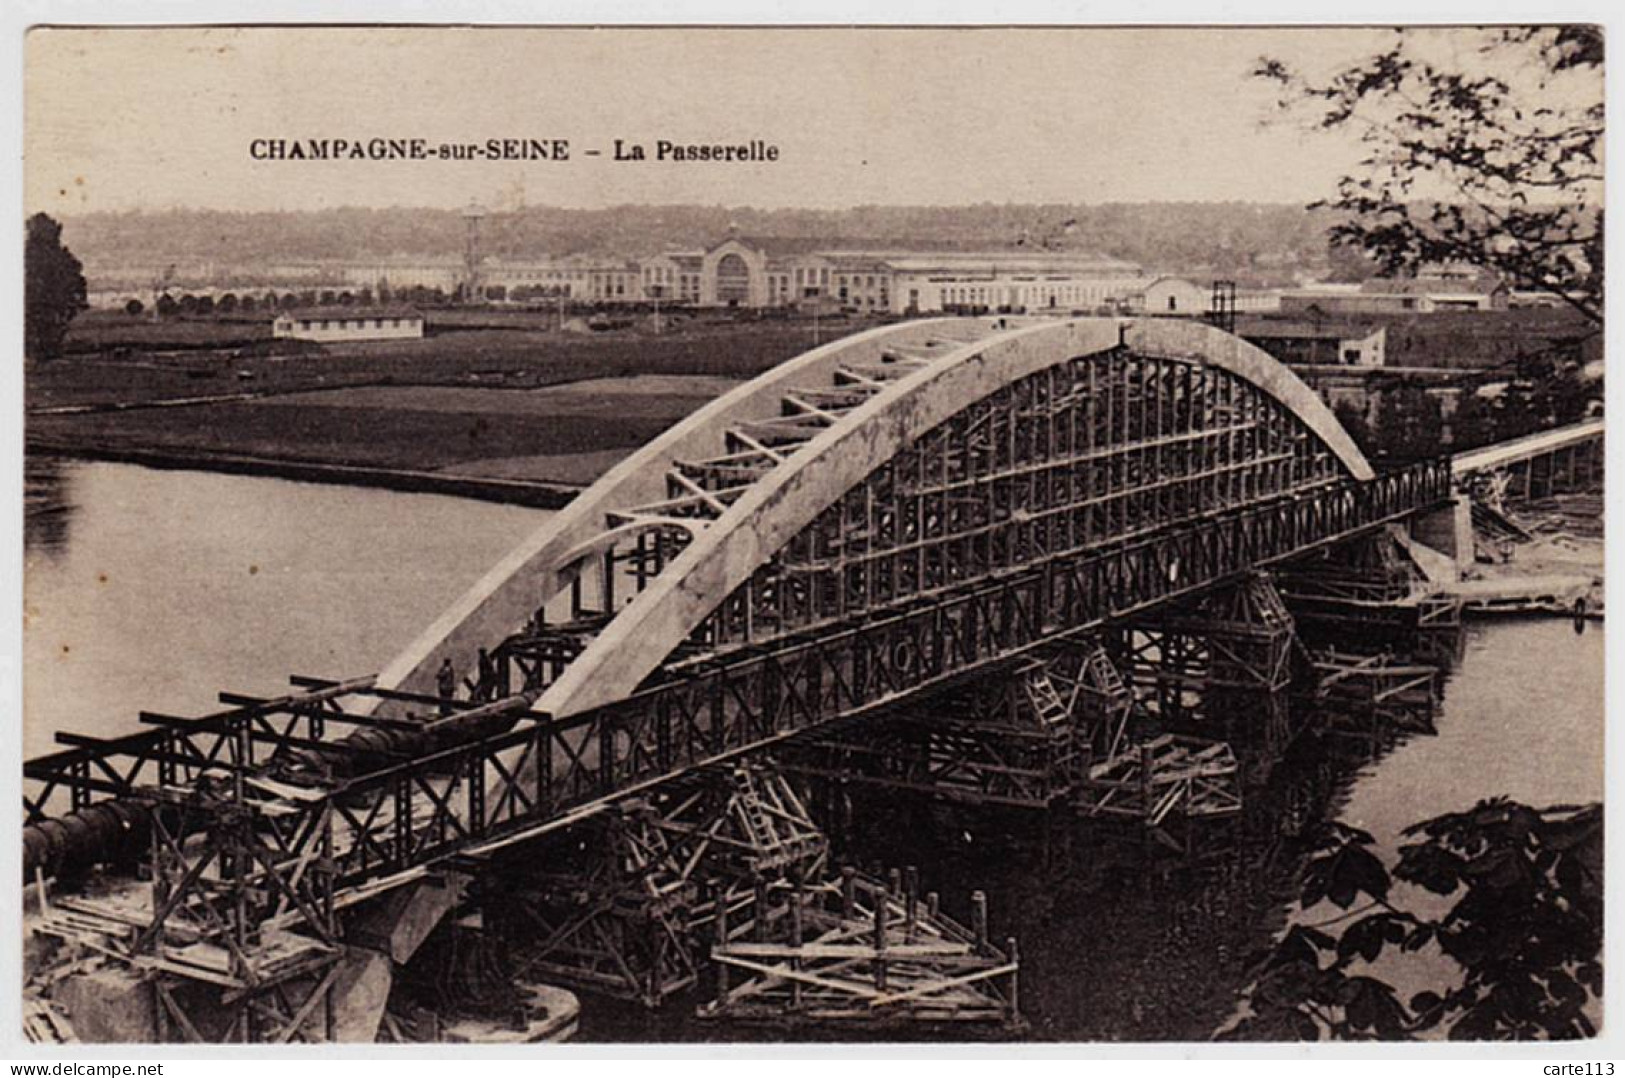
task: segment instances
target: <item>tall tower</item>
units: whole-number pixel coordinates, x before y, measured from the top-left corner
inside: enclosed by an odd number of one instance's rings
[[[485,209],[472,201],[462,212],[465,223],[465,239],[463,293],[464,302],[474,302],[481,294],[480,268],[483,257],[480,246],[480,224],[486,213]]]

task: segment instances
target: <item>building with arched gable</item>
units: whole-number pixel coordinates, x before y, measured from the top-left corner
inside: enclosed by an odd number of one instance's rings
[[[864,313],[912,314],[951,311],[968,313],[1095,310],[1122,306],[1146,288],[1146,278],[1136,264],[1083,253],[1005,251],[932,251],[838,248],[805,239],[756,239],[732,235],[699,256],[698,304],[704,306],[754,308],[794,307],[812,303],[833,305]]]

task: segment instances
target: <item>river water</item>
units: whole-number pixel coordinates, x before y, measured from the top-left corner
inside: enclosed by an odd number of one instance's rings
[[[549,512],[450,497],[197,472],[156,470],[116,463],[31,460],[25,472],[25,755],[51,751],[53,733],[61,728],[105,736],[137,728],[140,709],[190,716],[218,709],[217,692],[282,695],[292,674],[340,678],[375,673]]]
[[[135,728],[139,709],[191,715],[214,709],[220,689],[268,695],[284,692],[288,673],[343,677],[373,672],[547,514],[452,498],[100,463],[30,461],[25,536],[25,743],[28,756],[49,750],[59,728],[107,735]],[[1034,1038],[1068,1040],[1204,1039],[1231,1014],[1251,957],[1292,912],[1289,862],[1217,880],[1124,873],[1072,828],[895,800],[863,806],[841,852],[869,868],[917,863],[925,890],[941,890],[945,912],[964,916],[971,889],[988,891],[994,932],[1021,942],[1023,1005]],[[1435,736],[1415,738],[1372,759],[1345,761],[1335,775],[1330,811],[1371,832],[1391,851],[1406,825],[1501,793],[1536,805],[1602,799],[1604,633],[1599,622],[1578,633],[1566,619],[1487,622],[1470,627],[1462,658],[1447,682]],[[658,1016],[589,998],[583,1010],[582,1039],[728,1039],[755,1034],[696,1023],[685,999]],[[1303,745],[1261,813],[1290,813],[1305,787],[1328,782],[1320,745]]]

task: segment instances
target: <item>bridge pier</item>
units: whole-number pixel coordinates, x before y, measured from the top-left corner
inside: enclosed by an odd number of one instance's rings
[[[1476,562],[1477,546],[1470,495],[1457,493],[1446,507],[1419,515],[1411,521],[1410,532],[1417,541],[1449,558],[1453,564],[1458,575],[1470,571]]]
[[[100,905],[69,899],[47,909],[42,932],[58,941],[58,952],[36,971],[49,1006],[66,1018],[79,1040],[91,1042],[155,1043],[370,1042],[377,1037],[397,970],[411,960],[418,947],[450,907],[457,886],[433,881],[399,890],[358,910],[336,934],[347,942],[311,949],[297,937],[257,939],[247,932],[238,944],[242,972],[208,963],[209,937],[192,928],[179,929],[169,946],[179,948],[175,957],[139,958],[95,943],[127,925],[110,916],[111,911],[140,909],[148,899],[141,890],[105,897]],[[199,965],[182,956],[189,942],[204,961]]]
[[[1279,575],[1281,593],[1311,651],[1333,650],[1367,654],[1384,652],[1442,662],[1453,661],[1461,645],[1461,600],[1439,590],[1416,559],[1429,559],[1430,550],[1419,550],[1402,532],[1382,531],[1331,547],[1285,568]]]

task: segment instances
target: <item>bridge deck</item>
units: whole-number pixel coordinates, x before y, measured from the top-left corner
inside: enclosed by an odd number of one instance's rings
[[[1514,440],[1456,454],[1452,461],[1453,470],[1458,477],[1500,468],[1604,437],[1604,421],[1600,418],[1548,431],[1539,432]]]

